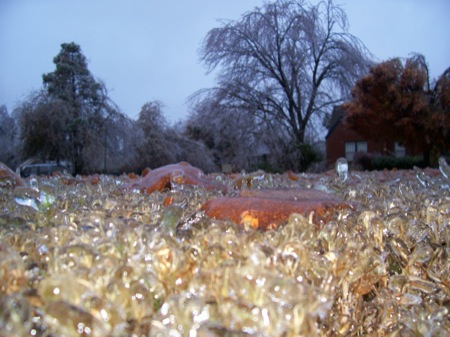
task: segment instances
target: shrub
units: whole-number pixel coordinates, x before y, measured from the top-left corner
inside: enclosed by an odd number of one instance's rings
[[[420,167],[422,168],[426,166],[425,162],[422,157],[416,156],[399,157],[387,156],[381,156],[372,158],[370,165],[370,170],[379,170],[388,169],[390,170],[394,168],[401,169],[411,169],[415,167]]]
[[[358,170],[362,170],[366,171],[367,170],[371,170],[371,164],[374,156],[372,154],[365,152],[356,152],[353,158],[352,169]]]
[[[299,146],[300,154],[301,152],[300,163],[300,167],[301,171],[305,171],[309,168],[312,163],[319,162],[322,160],[322,157],[318,150],[313,146],[313,145],[305,143]]]
[[[354,159],[352,165],[352,169],[357,170],[382,170],[386,169],[391,170],[395,168],[398,169],[413,169],[414,167],[418,167],[423,168],[427,166],[422,156],[410,156],[402,157],[386,156],[376,155],[368,153],[355,153]]]

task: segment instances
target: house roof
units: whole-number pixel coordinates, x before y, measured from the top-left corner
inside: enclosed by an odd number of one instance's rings
[[[333,109],[330,121],[330,126],[327,135],[325,136],[325,140],[326,139],[330,136],[337,126],[341,120],[344,115],[344,109],[341,107],[343,106],[335,106]]]

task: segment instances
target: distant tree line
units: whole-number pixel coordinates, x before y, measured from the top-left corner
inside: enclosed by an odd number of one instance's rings
[[[209,150],[200,142],[189,139],[168,124],[164,118],[161,103],[151,102],[144,104],[136,122],[124,114],[120,110],[109,98],[104,84],[96,80],[88,69],[86,59],[81,50],[80,46],[75,43],[63,43],[59,54],[54,59],[55,71],[43,75],[43,88],[38,91],[33,91],[23,101],[18,104],[10,116],[5,106],[0,106],[0,161],[14,168],[30,158],[37,162],[52,161],[69,165],[74,174],[87,174],[96,172],[117,173],[125,171],[140,171],[146,167],[153,168],[173,162],[185,160],[208,171],[218,169],[209,156]]]
[[[347,32],[348,24],[344,11],[331,0],[322,1],[314,7],[303,1],[278,0],[246,13],[238,21],[228,21],[207,33],[200,52],[201,59],[210,71],[217,70],[216,87],[197,91],[190,99],[192,110],[186,120],[171,126],[164,117],[163,104],[157,101],[148,102],[143,105],[136,120],[129,119],[109,98],[105,85],[91,74],[80,46],[73,42],[62,44],[60,53],[54,58],[55,71],[43,75],[43,89],[32,92],[9,113],[5,106],[0,107],[0,160],[13,168],[28,159],[69,163],[76,175],[96,172],[117,173],[128,171],[138,172],[147,167],[153,168],[178,161],[187,161],[210,173],[228,165],[233,171],[262,169],[276,171],[290,170],[304,171],[310,163],[321,159],[313,144],[323,138],[327,119],[333,106],[347,102],[348,120],[356,126],[367,125],[367,135],[374,136],[369,126],[381,116],[402,120],[396,124],[392,136],[404,135],[403,142],[417,140],[410,132],[420,134],[420,142],[431,143],[439,137],[439,144],[449,144],[449,71],[445,72],[434,86],[430,85],[424,57],[418,56],[408,61],[404,67],[399,60],[375,65],[362,42]],[[387,118],[378,124],[386,126]],[[419,89],[426,93],[416,95]],[[434,146],[441,150],[445,145]]]

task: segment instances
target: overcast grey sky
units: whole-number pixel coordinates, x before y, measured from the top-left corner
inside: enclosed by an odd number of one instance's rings
[[[159,100],[165,105],[164,112],[169,122],[184,119],[188,113],[187,98],[196,91],[214,85],[213,75],[206,76],[206,70],[199,62],[198,50],[202,40],[209,30],[220,25],[218,19],[238,19],[244,13],[263,4],[263,0],[97,0],[0,0],[0,105],[5,103],[9,111],[33,89],[42,88],[42,74],[54,71],[53,57],[59,53],[61,43],[75,42],[81,46],[83,53],[89,61],[88,68],[94,76],[105,83],[111,99],[130,117],[136,118],[143,104],[153,100]],[[438,77],[450,64],[450,0],[336,0],[347,13],[350,25],[349,31],[363,42],[379,61],[395,57],[406,57],[414,51],[424,54],[430,66],[432,77]],[[315,5],[318,0],[310,0]]]

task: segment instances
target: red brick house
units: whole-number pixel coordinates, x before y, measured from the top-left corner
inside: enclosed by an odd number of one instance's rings
[[[327,135],[326,136],[326,149],[327,165],[332,166],[338,158],[342,157],[346,158],[349,162],[353,161],[354,156],[357,152],[361,152],[399,157],[403,157],[407,155],[415,155],[418,153],[409,153],[406,148],[397,143],[384,140],[377,141],[368,140],[362,135],[347,126],[344,121],[344,110],[339,105],[333,110],[330,122],[330,127]]]

